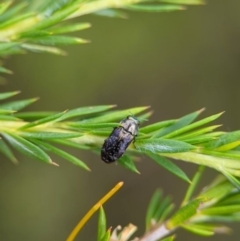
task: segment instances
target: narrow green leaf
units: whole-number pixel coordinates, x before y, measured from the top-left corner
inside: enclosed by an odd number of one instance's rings
[[[0,100],[2,100],[7,99],[16,95],[20,93],[20,91],[10,91],[12,92],[8,92],[0,93]]]
[[[201,199],[197,199],[192,201],[186,205],[180,208],[169,220],[166,225],[167,228],[170,229],[176,228],[178,226],[183,224],[197,213],[197,210],[199,206],[203,200]]]
[[[2,15],[9,7],[12,3],[12,1],[6,1],[2,3],[0,3],[0,15]]]
[[[107,113],[103,114],[100,116],[92,118],[87,119],[82,121],[83,123],[87,122],[88,123],[100,123],[105,122],[105,123],[118,121],[118,122],[130,115],[136,115],[144,111],[150,107],[146,106],[144,107],[137,107],[124,110],[115,111],[111,111]]]
[[[186,142],[193,145],[201,144],[204,145],[209,142],[215,140],[220,136],[224,134],[224,132],[219,131],[217,132],[209,133],[207,134],[198,136],[194,138],[186,139],[185,142]],[[177,140],[179,140],[178,137]]]
[[[127,169],[136,173],[140,174],[140,173],[137,169],[134,162],[130,156],[126,155],[122,156],[118,161],[118,163]]]
[[[86,107],[82,107],[71,110],[66,113],[61,119],[61,120],[65,120],[71,118],[78,117],[91,114],[94,114],[108,110],[116,106],[114,105],[98,105],[100,106],[96,106],[90,107],[92,106]],[[86,123],[86,124],[90,123],[90,121],[88,121],[92,119],[87,119],[78,123]],[[108,122],[107,120],[106,122]]]
[[[145,113],[139,115],[137,119],[139,120],[141,124],[147,121],[148,121],[148,119],[153,113],[153,111],[149,111]]]
[[[162,241],[174,241],[175,237],[175,235],[169,237],[162,239],[160,240]]]
[[[127,14],[123,12],[118,10],[109,9],[105,9],[94,13],[96,15],[105,17],[118,18],[122,18],[126,19],[127,18]]]
[[[43,140],[56,139],[69,139],[79,137],[83,135],[83,133],[77,133],[71,132],[73,133],[67,132],[21,132],[20,135],[25,138],[30,138]]]
[[[18,162],[11,150],[4,141],[5,140],[0,139],[0,152],[2,153],[14,163],[17,164]]]
[[[204,109],[202,109],[197,111],[196,111],[192,113],[186,115],[180,118],[179,120],[175,121],[175,123],[171,125],[166,127],[155,134],[154,133],[154,137],[158,137],[167,136],[169,134],[175,133],[175,131],[177,131],[182,128],[187,126],[195,120]]]
[[[222,171],[222,172],[229,181],[237,188],[238,188],[239,191],[240,189],[240,180],[239,180],[233,176],[229,173],[225,171]]]
[[[6,74],[11,74],[14,73],[10,70],[1,66],[0,67],[0,72]]]
[[[68,153],[45,142],[43,142],[39,140],[33,140],[33,142],[40,146],[45,150],[53,153],[58,155],[74,164],[80,167],[81,167],[86,170],[90,171],[89,167],[82,161],[74,156],[73,156]]]
[[[218,202],[219,207],[220,206],[229,205],[234,205],[239,204],[240,196],[240,194],[238,190],[237,193],[233,191],[233,192],[228,194]]]
[[[73,24],[65,26],[57,27],[50,29],[51,32],[55,34],[59,34],[73,32],[79,31],[87,29],[91,27],[91,24],[89,23],[75,23],[77,24]]]
[[[110,136],[108,135],[112,132],[111,131],[102,129],[98,130],[93,130],[95,129],[90,130],[91,129],[87,130],[82,130],[85,134],[87,131],[87,133],[92,135],[105,137]],[[78,130],[76,129],[75,129],[76,131]]]
[[[10,19],[3,21],[5,22],[0,23],[0,29],[3,29],[9,27],[7,28],[11,28],[14,24],[17,24],[22,21],[29,18],[34,17],[35,13],[29,13],[29,12],[24,14],[18,15],[15,17],[11,17]]]
[[[154,215],[157,209],[160,202],[162,196],[162,192],[160,190],[156,190],[153,195],[149,203],[146,214],[146,222],[145,220],[146,226],[146,230],[148,230],[151,226],[151,221],[154,217]]]
[[[164,168],[176,176],[189,183],[191,183],[190,179],[187,176],[179,167],[172,162],[166,158],[162,156],[149,152],[148,151],[147,155],[156,162]]]
[[[169,215],[173,210],[175,205],[172,203],[169,205],[168,205],[161,215],[159,222],[162,222],[160,223],[164,222]]]
[[[16,42],[0,42],[0,52],[5,51],[20,45],[20,43]]]
[[[92,130],[93,128],[96,129],[113,128],[119,126],[119,123],[90,123],[74,122],[70,122],[69,124],[68,122],[68,126],[73,127],[77,127],[79,129],[88,129]]]
[[[215,149],[224,145],[228,144],[232,142],[239,141],[240,139],[240,131],[235,131],[233,132],[227,133],[218,138],[218,139],[211,142],[206,145],[205,147],[209,149]]]
[[[135,143],[136,148],[140,151],[143,152],[162,153],[173,153],[186,152],[195,149],[195,147],[187,143],[179,141],[174,140],[162,139],[137,139]]]
[[[49,140],[49,141],[60,144],[66,146],[72,147],[85,150],[89,150],[93,148],[92,147],[84,145],[82,145],[78,143],[68,139],[69,140],[65,139],[53,139]]]
[[[66,55],[66,52],[65,51],[55,47],[49,46],[45,46],[33,44],[22,44],[21,47],[28,50],[35,52],[43,52],[59,55]]]
[[[74,0],[57,0],[53,1],[49,0],[47,1],[43,1],[42,5],[41,3],[41,9],[43,13],[44,11],[44,15],[49,17],[53,15],[55,13],[59,11],[60,12],[67,8],[70,4],[74,4]],[[76,0],[75,2],[77,2]]]
[[[236,205],[229,205],[225,206],[211,207],[207,208],[203,210],[201,210],[201,213],[207,215],[225,215],[227,214],[236,213],[240,212],[240,204]]]
[[[80,8],[78,7],[80,6],[76,6],[75,4],[57,12],[50,17],[45,19],[41,21],[36,25],[33,28],[33,30],[38,30],[45,29],[54,25],[60,22],[66,18]]]
[[[192,179],[191,183],[188,188],[184,198],[182,202],[182,203],[181,207],[182,206],[188,203],[192,197],[194,192],[196,189],[197,185],[198,185],[201,178],[205,169],[205,167],[203,166],[199,166],[198,169],[194,175],[194,177]]]
[[[6,109],[0,109],[0,114],[6,115],[11,114],[13,114],[14,111]],[[1,107],[0,106],[0,108],[1,108]]]
[[[23,49],[20,48],[20,44],[18,47],[17,45],[15,46],[10,48],[4,49],[0,51],[0,56],[2,57],[6,57],[10,55],[23,54],[25,53]],[[0,47],[1,49],[1,45],[0,43]],[[2,79],[1,82],[2,83],[3,83]]]
[[[207,193],[209,190],[214,189],[219,185],[227,184],[231,187],[233,187],[233,185],[232,184],[228,182],[227,178],[223,175],[222,174],[218,174],[213,180],[210,184],[207,185],[201,193]],[[216,195],[214,194],[213,194],[212,198]]]
[[[181,225],[181,227],[188,231],[192,232],[192,233],[203,236],[213,236],[215,234],[212,227],[210,228],[209,229],[209,224],[205,225],[200,225],[190,224],[184,225],[185,224]]]
[[[102,241],[110,241],[111,232],[111,228],[106,231],[108,232],[106,232],[101,240]]]
[[[236,213],[232,215],[226,215],[222,216],[218,215],[204,216],[205,217],[204,221],[205,220],[208,222],[219,222],[217,223],[222,222],[228,223],[233,222],[238,222],[240,221],[240,217],[239,213]]]
[[[0,109],[10,110],[17,111],[18,111],[24,108],[38,100],[38,98],[31,98],[33,99],[28,99],[16,101],[14,101],[3,104],[0,105]]]
[[[225,179],[224,181],[219,183],[213,184],[213,186],[208,189],[204,189],[204,191],[198,196],[201,198],[211,202],[211,203],[215,202],[215,203],[222,199],[224,197],[230,192],[232,191],[233,187],[233,185]]]
[[[222,125],[213,125],[215,126],[205,127],[198,130],[196,130],[186,134],[178,136],[177,139],[178,140],[187,140],[194,137],[199,137],[199,136],[209,132],[211,132],[215,129],[221,126]]]
[[[43,37],[52,35],[52,32],[43,30],[37,30],[33,31],[30,31],[24,32],[20,34],[19,38],[31,38],[29,39],[34,38]]]
[[[240,152],[238,151],[231,151],[223,152],[203,150],[202,153],[209,155],[218,157],[227,158],[234,159],[238,161],[240,160]]]
[[[223,173],[224,169],[226,171],[234,171],[236,174],[233,175],[240,176],[240,172],[238,171],[240,168],[240,162],[237,160],[232,159],[228,158],[217,157],[204,154],[200,154],[196,152],[185,152],[181,153],[164,153],[164,156],[175,159],[193,163],[200,165],[204,165],[215,169]]]
[[[162,220],[163,222],[163,218],[162,216],[166,210],[167,210],[170,205],[171,207],[171,198],[169,197],[165,197],[159,204],[159,206],[158,206],[154,215],[154,221],[155,219],[158,223],[159,220]]]
[[[172,125],[177,121],[175,120],[166,120],[168,121],[163,121],[149,125],[141,128],[140,131],[146,133],[150,133],[156,131],[157,131],[162,128],[165,127],[170,126],[168,125]]]
[[[2,133],[2,134],[6,139],[10,145],[23,154],[33,158],[50,164],[54,164],[51,160],[49,156],[40,148],[27,140],[12,133]]]
[[[0,22],[3,22],[17,15],[23,8],[27,6],[27,3],[26,2],[22,2],[22,3],[16,5],[11,7],[10,9],[5,12],[0,17]]]
[[[47,123],[51,123],[59,121],[62,116],[67,112],[66,111],[59,113],[50,115],[43,118],[27,124],[23,126],[22,126],[18,129],[27,129],[38,126],[39,125],[45,124]]]
[[[173,131],[170,133],[166,135],[164,135],[164,138],[171,138],[179,135],[183,133],[191,130],[198,127],[213,121],[214,120],[220,117],[223,113],[224,112],[214,115],[208,117],[201,120],[185,126],[181,128],[180,128],[177,130]]]
[[[101,241],[104,236],[104,235],[106,232],[106,217],[103,207],[100,207],[99,211],[98,226],[98,236],[97,240],[100,241]]]
[[[17,118],[26,119],[36,120],[50,116],[50,115],[59,114],[58,112],[49,112],[51,111],[41,112],[42,111],[36,112],[33,111],[29,112],[23,112],[15,113],[15,116],[19,117]]]
[[[185,7],[180,5],[160,4],[162,5],[142,5],[138,4],[140,5],[130,5],[124,6],[125,9],[137,11],[150,12],[167,12],[181,10],[185,10]]]
[[[31,42],[46,45],[66,45],[81,44],[88,43],[89,41],[84,39],[75,37],[68,36],[52,35],[54,36],[49,36],[34,38],[31,39]]]
[[[194,5],[201,5],[205,4],[205,1],[203,0],[159,0],[162,2],[174,4],[179,4]]]
[[[1,115],[0,113],[0,120],[14,121],[18,121],[21,120],[15,117],[16,116],[8,115]],[[1,113],[1,109],[0,111]]]

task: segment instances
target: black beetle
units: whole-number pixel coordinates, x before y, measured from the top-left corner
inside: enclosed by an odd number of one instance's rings
[[[127,148],[135,138],[137,135],[140,122],[135,118],[131,116],[128,116],[128,117],[120,122],[120,126],[119,127],[115,127],[109,137],[105,140],[101,150],[101,156],[102,160],[106,163],[110,163],[114,162],[120,158],[123,155]]]

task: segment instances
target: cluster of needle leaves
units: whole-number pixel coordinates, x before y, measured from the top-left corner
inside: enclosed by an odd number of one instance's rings
[[[203,110],[193,112],[178,119],[163,121],[148,125],[145,125],[145,120],[150,117],[151,113],[148,107],[139,107],[123,110],[112,110],[114,106],[110,105],[86,107],[82,107],[67,111],[51,113],[45,112],[18,112],[32,103],[37,100],[34,98],[24,100],[10,101],[0,104],[0,131],[2,138],[0,141],[0,151],[12,161],[16,163],[16,159],[10,147],[30,157],[51,164],[58,165],[49,158],[51,153],[56,154],[69,161],[89,171],[89,167],[80,159],[62,150],[62,146],[68,146],[80,149],[92,151],[99,156],[102,145],[104,141],[109,135],[114,127],[119,126],[119,122],[131,113],[140,120],[141,126],[138,135],[133,143],[118,162],[125,167],[137,173],[138,171],[134,161],[144,154],[148,156],[158,164],[178,177],[190,183],[189,177],[172,161],[169,158],[181,160],[212,168],[220,172],[237,187],[240,188],[240,183],[238,179],[240,176],[240,131],[226,132],[214,130],[221,125],[216,125],[210,124],[219,117],[222,113],[216,114],[196,121],[196,119]],[[18,94],[18,92],[9,92],[0,94],[0,99],[3,100]]]
[[[127,18],[125,10],[148,12],[166,12],[184,10],[187,5],[199,5],[204,3],[203,0],[154,0],[156,1],[145,0],[67,0],[23,1],[18,2],[11,0],[5,0],[0,3],[0,57],[10,56],[8,55],[25,53],[27,51],[51,53],[61,55],[67,54],[59,46],[88,43],[88,40],[74,36],[68,35],[82,30],[92,27],[90,23],[72,21],[68,20],[74,18],[88,14],[93,14],[101,16]],[[0,73],[10,73],[12,71],[0,65]]]
[[[51,113],[45,112],[18,112],[25,107],[33,103],[37,99],[30,99],[13,101],[0,104],[0,131],[2,138],[0,142],[0,151],[12,161],[16,163],[16,159],[9,146],[30,157],[50,164],[58,165],[52,161],[48,153],[54,153],[71,162],[89,171],[89,167],[81,160],[62,150],[61,145],[92,151],[99,155],[103,142],[109,135],[114,127],[119,126],[119,122],[131,113],[139,119],[141,123],[141,127],[138,135],[134,142],[118,162],[125,167],[137,173],[138,171],[134,161],[138,156],[145,154],[164,168],[185,181],[190,182],[190,180],[183,170],[168,159],[171,158],[181,160],[209,167],[215,169],[223,174],[236,186],[240,189],[240,183],[238,179],[240,176],[240,131],[226,132],[214,130],[220,126],[210,124],[219,117],[222,113],[216,114],[196,121],[196,119],[203,110],[193,112],[178,119],[163,121],[148,125],[144,125],[145,120],[153,113],[146,107],[139,107],[123,110],[112,110],[113,105],[107,105],[87,107],[82,107],[67,111]],[[0,94],[0,99],[3,100],[18,94],[18,92],[9,92]]]
[[[220,175],[216,178],[211,183],[195,196],[194,197],[194,192],[200,180],[203,175],[204,167],[200,166],[193,179],[179,208],[173,213],[174,205],[169,197],[164,197],[162,192],[158,190],[154,193],[147,208],[146,219],[146,228],[145,232],[141,237],[133,239],[133,235],[137,229],[136,225],[130,224],[121,230],[120,226],[113,230],[105,228],[107,227],[106,217],[103,208],[100,209],[98,227],[98,241],[160,241],[172,241],[176,239],[175,231],[179,228],[182,228],[195,234],[207,237],[212,236],[215,234],[227,234],[231,232],[230,228],[221,223],[240,222],[240,190],[233,185],[222,175]]]

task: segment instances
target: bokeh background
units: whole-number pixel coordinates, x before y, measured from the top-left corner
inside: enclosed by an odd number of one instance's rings
[[[240,114],[239,110],[240,96],[240,0],[209,0],[207,5],[191,7],[186,11],[167,13],[144,13],[128,12],[128,20],[104,18],[91,15],[82,17],[74,21],[91,22],[94,27],[79,34],[79,36],[92,40],[90,44],[65,48],[68,53],[67,57],[30,53],[26,55],[13,56],[6,61],[6,67],[13,70],[15,74],[7,76],[7,84],[0,87],[1,91],[22,90],[20,98],[40,97],[40,100],[28,109],[36,111],[47,110],[61,111],[82,106],[105,104],[117,104],[119,109],[150,104],[154,114],[147,123],[179,117],[203,107],[207,108],[202,117],[223,111],[227,112],[216,122],[224,124],[223,130],[232,131],[240,128]],[[107,165],[101,161],[99,156],[86,152],[68,149],[75,155],[86,162],[93,171],[89,173],[55,156],[52,159],[60,165],[59,169],[19,155],[20,165],[15,166],[1,155],[0,170],[0,241],[43,241],[64,240],[79,220],[94,203],[119,181],[124,181],[126,185],[104,206],[108,219],[108,226],[115,227],[119,224],[124,226],[131,222],[139,227],[137,235],[143,234],[145,213],[150,197],[157,188],[172,196],[175,203],[179,204],[188,185],[161,168],[144,156],[137,165],[142,175],[134,174],[117,165]],[[97,216],[96,214],[84,228],[76,240],[92,241],[96,240]],[[207,240],[239,240],[239,224],[232,225],[234,232],[229,236],[216,236]],[[203,239],[181,230],[177,232],[178,240],[201,240]],[[196,165],[175,161],[191,176],[196,169]],[[203,185],[208,183],[217,173],[208,169],[203,179]]]

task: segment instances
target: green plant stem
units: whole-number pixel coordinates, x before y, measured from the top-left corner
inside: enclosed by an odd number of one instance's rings
[[[73,18],[80,16],[97,12],[105,9],[112,8],[119,8],[123,7],[127,5],[136,4],[136,3],[143,2],[142,0],[98,0],[100,1],[95,1],[84,4],[74,13],[68,17],[68,19]]]
[[[182,153],[179,153],[163,154],[164,156],[193,163],[200,165],[208,166],[209,167],[219,171],[219,172],[224,173],[222,172],[226,169],[228,169],[228,171],[232,173],[231,170],[232,168],[236,169],[236,170],[232,170],[233,172],[237,170],[240,168],[240,164],[238,160],[223,158],[219,158],[215,156],[211,156],[198,153],[194,152],[186,152]]]
[[[136,240],[137,241],[156,241],[161,239],[169,235],[177,229],[175,228],[171,229],[167,229],[165,225],[166,224],[160,224],[162,225],[158,226],[144,234],[143,236]]]

